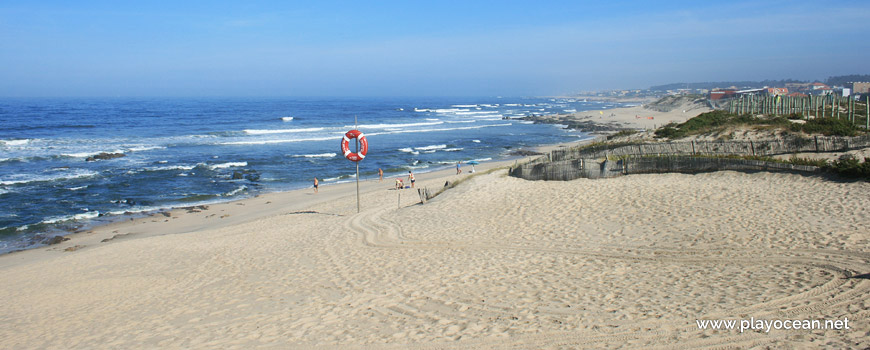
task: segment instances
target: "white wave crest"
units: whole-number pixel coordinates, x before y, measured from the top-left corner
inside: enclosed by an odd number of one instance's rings
[[[247,187],[243,185],[243,186],[231,191],[221,195],[224,197],[230,197],[235,195],[247,189]]]
[[[442,149],[446,148],[448,146],[445,144],[441,144],[439,145],[432,145],[421,147],[415,147],[416,150],[421,151],[433,150]]]
[[[454,113],[455,115],[470,116],[483,115],[487,115],[499,113],[499,111],[471,111],[469,112],[460,112]]]
[[[463,150],[463,148],[447,148],[442,150],[445,152],[452,152],[459,151]]]
[[[213,170],[234,167],[244,167],[248,165],[248,163],[246,162],[226,162],[228,163],[224,163],[209,165],[207,165],[207,167]]]
[[[281,120],[287,122],[287,121],[291,121],[295,118],[293,117],[282,117]]]
[[[167,147],[161,146],[140,146],[136,147],[132,147],[127,149],[131,152],[138,152],[151,150],[160,149],[164,149]]]
[[[314,154],[296,155],[292,155],[292,157],[316,158],[331,158],[337,156],[337,153],[322,153],[320,154]]]
[[[447,109],[435,109],[434,112],[437,113],[453,113],[457,114],[463,112],[467,112],[470,110],[468,109],[453,108],[449,108]]]
[[[310,128],[288,129],[276,129],[272,130],[254,129],[247,129],[243,131],[246,133],[252,135],[274,134],[287,133],[312,132],[321,131],[325,129],[322,127],[318,127],[314,128]]]
[[[418,155],[419,153],[420,152],[413,150],[415,149],[409,148],[401,148],[403,149],[399,149],[399,151],[409,153],[414,155]]]
[[[459,108],[476,108],[479,106],[475,104],[470,104],[468,105],[453,105],[450,107]]]
[[[185,170],[185,171],[194,169],[197,166],[193,165],[176,165],[172,166],[152,167],[151,167],[143,169],[146,171],[164,171],[181,170]]]
[[[422,126],[427,126],[443,124],[443,122],[439,121],[435,121],[431,122],[412,123],[396,124],[378,124],[358,125],[357,128],[379,129],[390,128],[400,128]],[[343,127],[347,128],[352,128],[355,126],[349,125]]]
[[[71,172],[65,172],[55,175],[43,175],[21,174],[16,174],[4,179],[0,179],[0,185],[7,185],[24,184],[34,182],[45,182],[65,180],[80,178],[90,177],[98,175],[98,173],[85,170],[76,170]]]
[[[316,141],[337,140],[342,139],[342,136],[334,136],[332,137],[303,138],[301,139],[283,139],[271,140],[249,141],[239,141],[218,143],[218,145],[262,145],[271,144],[288,143],[297,142]]]
[[[25,145],[31,141],[33,141],[30,139],[19,139],[15,140],[0,140],[0,144],[1,143],[7,146],[21,146]]]
[[[99,211],[95,211],[91,212],[88,212],[72,215],[57,217],[51,217],[41,222],[47,224],[51,224],[68,221],[74,221],[90,219],[95,218],[99,216]]]
[[[404,130],[391,132],[387,132],[371,133],[367,136],[372,136],[390,134],[417,133],[422,132],[452,131],[457,130],[468,130],[486,128],[492,127],[511,126],[513,123],[506,123],[502,124],[494,124],[478,126],[467,127],[447,128],[426,129],[412,130]]]

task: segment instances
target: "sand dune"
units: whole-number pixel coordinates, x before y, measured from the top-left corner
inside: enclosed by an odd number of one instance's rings
[[[505,176],[503,171],[476,177],[423,205],[416,205],[416,192],[389,190],[391,183],[366,183],[361,215],[347,186],[327,186],[320,191],[330,200],[285,204],[300,193],[275,194],[215,207],[201,213],[174,213],[178,216],[202,217],[215,214],[257,218],[230,222],[213,217],[196,229],[171,234],[175,220],[131,222],[94,232],[95,236],[129,232],[150,224],[148,232],[67,252],[59,249],[17,253],[0,257],[1,309],[0,348],[196,348],[306,347],[323,348],[500,348],[549,349],[588,347],[629,347],[794,346],[867,347],[870,280],[844,277],[870,272],[870,187],[865,183],[839,183],[801,175],[727,172],[694,175],[676,174],[628,176],[613,179],[560,182],[530,182]],[[770,333],[698,330],[695,319],[738,319],[751,317],[767,319],[850,319],[852,330],[775,330]],[[435,188],[456,177],[443,173],[419,176],[421,184]]]

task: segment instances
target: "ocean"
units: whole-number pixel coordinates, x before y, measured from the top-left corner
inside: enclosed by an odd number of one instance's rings
[[[332,99],[256,98],[116,98],[0,99],[0,254],[40,246],[46,237],[165,208],[197,205],[233,200],[263,193],[310,187],[315,176],[325,184],[354,180],[355,166],[343,157],[339,148],[343,133],[355,127],[364,132],[369,142],[368,156],[360,163],[361,178],[377,177],[377,168],[385,169],[385,177],[404,174],[409,170],[424,172],[455,166],[456,161],[509,159],[512,149],[577,140],[587,135],[558,125],[546,125],[508,119],[534,114],[553,114],[616,107],[620,105],[571,99],[495,98],[336,98]],[[124,156],[118,158],[87,161],[101,152]]]

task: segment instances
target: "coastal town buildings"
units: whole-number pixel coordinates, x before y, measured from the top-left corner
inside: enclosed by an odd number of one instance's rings
[[[851,91],[856,94],[870,93],[870,82],[852,82],[851,85]]]

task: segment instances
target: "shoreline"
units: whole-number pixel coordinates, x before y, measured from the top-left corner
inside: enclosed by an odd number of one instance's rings
[[[531,120],[537,123],[556,124],[563,124],[566,117],[572,120],[582,120],[583,125],[593,125],[591,129],[576,128],[586,133],[585,137],[574,141],[528,147],[526,151],[542,154],[518,155],[511,155],[515,150],[511,150],[504,159],[481,162],[480,166],[492,162],[502,162],[508,164],[523,159],[528,161],[547,153],[555,149],[574,146],[584,143],[592,142],[601,137],[609,135],[620,129],[627,128],[637,128],[643,125],[625,118],[644,106],[636,106],[579,112],[568,115],[549,115],[519,118],[521,120]],[[136,222],[161,215],[166,212],[200,210],[195,208],[218,206],[252,199],[271,194],[310,190],[311,186],[295,189],[274,191],[259,193],[253,196],[225,201],[210,201],[198,202],[182,205],[162,207],[119,215],[101,220],[94,225],[89,223],[66,230],[45,235],[42,241],[47,241],[63,236],[63,241],[55,244],[37,245],[0,254],[0,257],[43,248],[52,249],[61,248],[65,249],[76,246],[68,244],[72,239],[104,227],[132,221]],[[610,112],[612,117],[603,121],[581,116],[587,114],[594,115],[594,112]],[[355,181],[340,180],[332,183],[326,183],[321,179],[321,188],[351,184],[355,184]],[[420,172],[419,174],[436,173],[447,170],[454,169],[450,164],[442,167],[433,167],[431,171]],[[647,111],[673,119],[681,117],[669,112],[663,112]],[[613,127],[614,122],[624,124],[624,127]],[[363,179],[362,184],[370,179]]]
[[[25,248],[21,248],[0,254],[0,257],[43,248],[57,248],[70,239],[95,230],[99,228],[163,215],[168,212],[179,211],[202,210],[196,208],[217,206],[236,202],[249,200],[267,195],[310,190],[314,187],[310,186],[257,193],[251,196],[221,200],[210,199],[205,201],[163,206],[157,206],[136,211],[129,211],[124,213],[108,214],[91,219],[87,222],[71,222],[69,228],[57,228],[40,235],[40,242],[63,239],[58,243],[40,244]],[[529,157],[522,155],[513,155],[507,151],[502,159],[483,161],[477,167],[493,162],[502,162],[506,164]],[[350,180],[346,179],[331,181],[320,180],[320,188],[345,185],[353,185],[355,182],[351,176]],[[451,169],[455,169],[453,165],[439,164],[419,172],[414,169],[414,174],[424,174],[435,173]],[[525,148],[526,150],[551,149],[559,145],[576,143],[581,141],[572,141],[567,143],[547,144]],[[365,176],[361,179],[361,184],[377,179],[377,175]],[[407,178],[406,172],[405,174],[384,175],[384,179],[390,178],[394,179],[398,175]]]
[[[271,204],[273,200],[280,204],[286,205],[259,213],[245,212],[230,220],[235,214],[223,214],[217,218],[226,220],[219,226],[240,224],[253,221],[276,214],[287,207],[299,209],[335,200],[341,197],[355,195],[355,180],[330,183],[321,182],[320,192],[328,195],[314,197],[313,187],[308,187],[270,192],[259,193],[253,196],[217,202],[199,202],[181,206],[165,207],[127,214],[120,214],[92,226],[87,224],[68,231],[45,235],[46,240],[63,237],[59,243],[35,246],[0,254],[0,267],[4,266],[3,257],[15,256],[41,250],[48,252],[66,252],[75,251],[115,240],[134,238],[128,233],[119,233],[135,227],[135,237],[148,237],[192,232],[207,226],[193,221],[214,217],[203,213],[225,212],[235,206],[245,206],[251,202],[264,199]],[[505,159],[485,161],[475,166],[477,172],[510,165],[529,156],[508,155]],[[443,165],[424,172],[414,172],[418,179],[433,176],[439,180],[448,180],[455,167],[448,165]],[[360,194],[376,191],[377,176],[360,180]],[[589,140],[581,139],[573,142],[542,145],[528,148],[533,150],[544,149],[551,149]],[[381,185],[392,188],[395,177],[386,174]],[[471,166],[463,164],[463,176],[467,176]],[[174,225],[161,225],[158,223],[170,223],[177,219],[181,219]],[[416,192],[406,191],[413,194],[413,198],[417,198]],[[401,177],[407,181],[407,174]],[[161,232],[142,232],[161,230]],[[198,213],[203,215],[185,215]],[[341,191],[348,192],[339,195]]]

